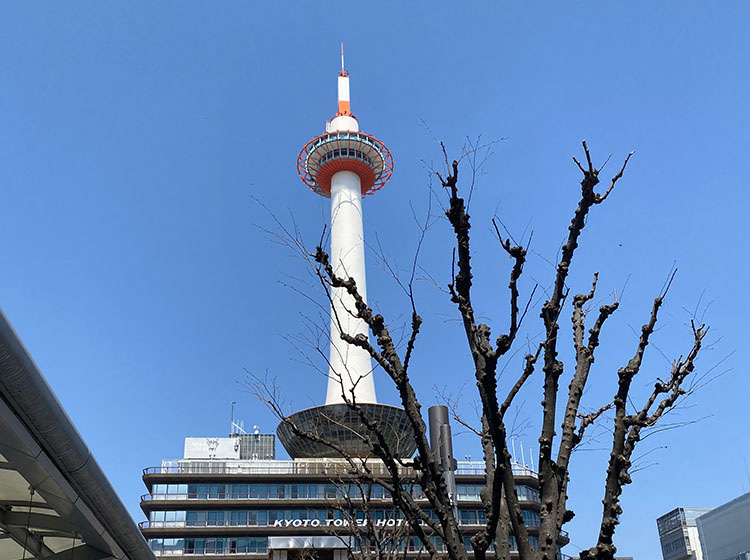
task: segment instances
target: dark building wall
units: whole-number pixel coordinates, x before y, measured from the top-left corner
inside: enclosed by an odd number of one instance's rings
[[[237,434],[232,436],[240,439],[240,460],[271,460],[275,459],[275,435],[271,434]]]
[[[739,557],[744,553],[750,551],[750,492],[699,517],[697,521],[704,554],[704,560],[727,560]]]

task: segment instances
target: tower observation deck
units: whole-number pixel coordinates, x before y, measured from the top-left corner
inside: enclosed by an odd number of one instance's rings
[[[326,123],[326,131],[304,145],[297,159],[297,170],[303,182],[314,192],[331,200],[331,245],[329,255],[335,273],[339,278],[354,278],[360,295],[367,301],[363,228],[362,198],[379,190],[388,182],[393,171],[393,158],[385,144],[373,136],[360,131],[357,118],[351,113],[349,75],[345,69],[342,50],[342,66],[338,76],[338,111],[332,120]],[[369,446],[362,440],[367,434],[356,409],[366,414],[369,421],[376,422],[397,454],[403,457],[412,456],[416,445],[409,433],[406,416],[402,408],[377,403],[370,355],[365,350],[351,345],[342,340],[341,334],[368,337],[368,328],[364,321],[354,316],[354,299],[341,288],[333,288],[331,294],[330,346],[328,383],[325,404],[295,413],[289,419],[301,431],[311,433],[326,441],[333,441],[350,456],[365,457],[370,455]],[[331,447],[295,433],[291,426],[282,421],[277,430],[278,437],[293,458],[331,457],[336,454]]]

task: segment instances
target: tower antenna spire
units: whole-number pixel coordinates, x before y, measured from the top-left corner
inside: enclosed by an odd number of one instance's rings
[[[343,74],[345,73],[344,54],[344,44],[345,43],[341,42],[341,73]]]

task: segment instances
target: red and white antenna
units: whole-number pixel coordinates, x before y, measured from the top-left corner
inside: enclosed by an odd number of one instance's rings
[[[338,77],[338,108],[337,117],[342,116],[351,116],[350,105],[349,75],[344,66],[344,58],[343,41],[341,44],[341,70]]]

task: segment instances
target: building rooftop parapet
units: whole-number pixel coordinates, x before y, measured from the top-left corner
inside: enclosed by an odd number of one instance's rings
[[[178,474],[277,475],[340,475],[355,474],[350,463],[340,459],[320,459],[316,460],[164,460],[161,466],[144,468],[143,475]],[[485,475],[485,463],[478,461],[458,461],[456,475]],[[512,464],[513,475],[538,478],[538,474],[530,468],[517,464]],[[387,475],[388,471],[382,463],[376,460],[369,460],[366,465],[373,475]],[[403,473],[413,472],[411,468],[403,467]]]
[[[231,530],[242,532],[243,529],[269,527],[269,525],[249,524],[234,524],[230,525],[226,523],[206,520],[198,522],[194,521],[147,521],[140,521],[138,525],[141,529],[182,529],[187,528],[192,530],[206,528],[215,530],[227,527]],[[458,525],[463,528],[467,527],[480,528],[485,526],[485,522],[458,520]],[[524,523],[527,527],[539,528],[540,524],[540,520],[525,520]],[[564,538],[570,537],[567,531],[561,530],[560,535]],[[632,560],[632,558],[620,557],[615,560]],[[420,521],[420,525],[425,525],[424,521]]]

